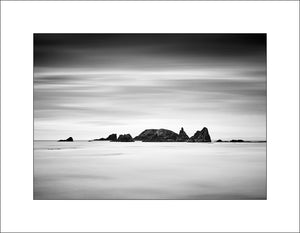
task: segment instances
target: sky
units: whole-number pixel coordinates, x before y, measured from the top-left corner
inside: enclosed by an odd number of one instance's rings
[[[225,139],[266,140],[266,34],[261,34],[34,34],[34,140],[53,140],[64,139],[72,135],[75,141],[105,137],[112,133],[123,134],[128,133],[135,137],[145,129],[162,128],[169,129],[178,133],[182,126],[190,137],[198,130],[207,127],[212,140]]]

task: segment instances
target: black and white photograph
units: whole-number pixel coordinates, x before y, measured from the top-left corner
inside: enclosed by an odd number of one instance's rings
[[[1,1],[1,51],[0,55],[1,113],[0,232],[299,232],[299,34],[299,1],[213,1]]]
[[[267,42],[265,33],[187,34],[105,34],[52,34],[34,33],[33,38],[34,61],[33,74],[33,129],[34,133],[33,168],[33,200],[267,200],[267,138],[266,134],[267,94],[267,73],[266,60]]]

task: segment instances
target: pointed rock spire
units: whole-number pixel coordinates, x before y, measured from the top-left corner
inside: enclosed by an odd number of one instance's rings
[[[185,131],[184,130],[182,126],[176,141],[183,142],[188,140],[189,138]]]

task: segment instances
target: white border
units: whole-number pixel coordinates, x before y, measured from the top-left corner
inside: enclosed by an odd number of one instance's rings
[[[1,166],[2,198],[1,214],[2,232],[83,231],[117,231],[121,232],[150,231],[167,231],[171,232],[188,231],[220,231],[225,232],[246,231],[295,232],[299,230],[299,146],[299,75],[298,71],[299,33],[299,2],[85,2],[1,2],[1,24],[2,28],[1,41],[1,112],[2,116],[1,129],[2,146],[1,150],[2,162]],[[32,44],[33,32],[76,32],[80,33],[89,32],[181,32],[197,33],[256,32],[267,33],[268,41],[268,201],[32,201]]]

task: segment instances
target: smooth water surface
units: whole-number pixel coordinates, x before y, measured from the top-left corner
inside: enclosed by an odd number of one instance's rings
[[[135,142],[130,143],[99,141],[91,142],[83,141],[67,142],[45,141],[34,141],[34,199],[266,199],[266,143],[199,143],[171,142],[167,143]]]

